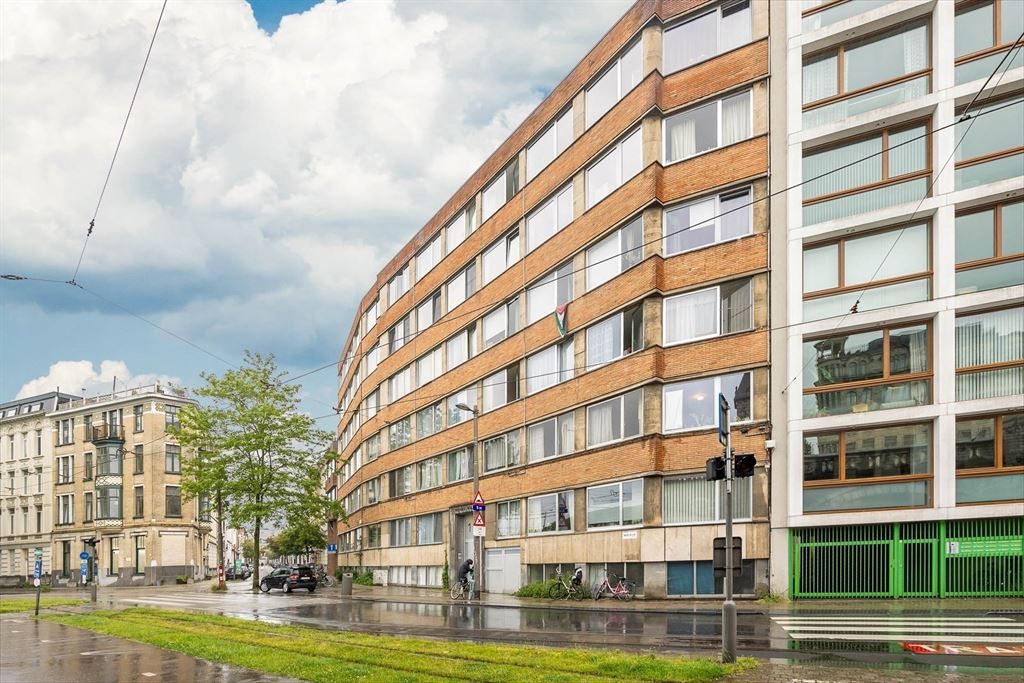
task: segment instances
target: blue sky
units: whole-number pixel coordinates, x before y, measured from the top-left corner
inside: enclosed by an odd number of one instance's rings
[[[54,283],[0,280],[0,398],[35,390],[106,391],[116,374],[119,387],[172,377],[189,388],[201,382],[200,372],[221,373],[231,366],[135,317],[139,315],[235,365],[248,349],[275,354],[283,368],[294,374],[337,361],[360,300],[381,268],[596,42],[629,4],[623,0],[461,3],[433,1],[258,2],[169,3],[77,281],[89,291],[62,284],[73,272],[159,10],[160,0],[85,3],[6,0],[0,3],[0,184],[0,272],[58,280]],[[337,390],[335,371],[328,369],[304,378],[305,408],[314,415],[330,414]]]

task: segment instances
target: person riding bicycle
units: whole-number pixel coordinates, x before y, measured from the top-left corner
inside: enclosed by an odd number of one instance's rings
[[[463,586],[468,588],[468,577],[473,574],[474,570],[473,567],[474,563],[473,559],[468,559],[459,566],[457,573],[457,579]]]

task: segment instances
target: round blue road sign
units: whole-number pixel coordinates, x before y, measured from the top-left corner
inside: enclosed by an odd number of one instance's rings
[[[89,559],[89,553],[85,551],[81,551],[79,556],[81,560],[85,560]]]

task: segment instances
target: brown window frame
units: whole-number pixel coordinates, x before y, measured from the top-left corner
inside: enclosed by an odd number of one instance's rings
[[[908,129],[921,127],[925,128],[924,137],[927,141],[932,131],[932,123],[930,117],[897,124],[878,130],[874,130],[861,134],[813,147],[804,150],[801,159],[823,152],[848,146],[859,141],[870,139],[880,135],[882,140],[882,150],[877,155],[881,161],[881,179],[871,183],[810,198],[804,197],[802,203],[804,207],[832,200],[841,197],[859,194],[877,189],[889,185],[922,178],[930,178],[933,170],[933,158],[932,145],[925,144],[926,164],[924,169],[896,176],[889,176],[889,138],[891,134],[902,132]]]
[[[837,255],[837,280],[839,284],[835,287],[804,293],[802,281],[802,300],[807,301],[835,296],[847,293],[878,288],[890,285],[916,281],[927,278],[929,283],[929,300],[931,299],[934,274],[934,265],[932,253],[932,245],[933,226],[930,219],[924,219],[918,222],[897,227],[889,226],[846,235],[838,238],[805,244],[803,252],[838,244]],[[845,281],[845,245],[848,241],[878,234],[901,231],[919,225],[925,225],[928,233],[928,245],[927,250],[928,270],[890,278],[880,279],[849,285]]]
[[[804,339],[802,345],[836,337],[878,331],[883,331],[883,354],[882,358],[883,376],[875,379],[857,380],[803,389],[804,396],[858,388],[934,379],[933,325],[926,319],[851,330],[843,330],[842,335],[834,333]],[[891,375],[890,362],[891,358],[890,333],[892,329],[901,329],[917,325],[924,325],[928,333],[927,358],[927,371],[913,372],[895,375]],[[934,381],[929,386],[930,402],[934,403]]]
[[[1024,145],[1013,147],[984,154],[982,156],[955,161],[954,169],[957,170],[1024,153]],[[1008,104],[1011,100],[1020,100],[1024,103],[1024,91],[1017,91],[1000,98],[996,101],[991,103],[986,103],[985,107],[997,107]],[[956,117],[963,116],[966,106],[957,109]],[[958,138],[959,140],[967,133],[962,133]]]
[[[991,4],[993,8],[992,45],[977,51],[960,56],[954,56],[954,67],[959,66],[965,63],[984,58],[997,53],[1008,50],[1013,43],[1001,43],[1002,16],[1002,4],[1004,0],[960,0],[956,3],[954,21],[955,28],[956,17],[962,13],[980,5]]]
[[[960,272],[1024,259],[1024,253],[1018,253],[1004,254],[1002,250],[1001,228],[1002,224],[1001,210],[1004,206],[1024,203],[1024,199],[1019,197],[1011,199],[987,204],[982,206],[959,210],[955,214],[956,219],[966,216],[990,211],[993,212],[993,256],[955,264],[955,272]]]
[[[808,16],[824,11],[832,7],[848,2],[850,0],[833,0],[802,10],[802,18]]]
[[[1013,411],[1005,413],[989,413],[977,415],[958,415],[956,421],[957,423],[971,421],[989,419],[994,420],[994,457],[995,465],[991,467],[967,468],[955,467],[956,477],[985,476],[995,474],[1013,473],[1024,472],[1024,465],[1018,466],[1005,466],[1003,462],[1003,439],[1002,422],[1004,417],[1024,416],[1024,412]]]
[[[1004,361],[975,366],[955,367],[955,375],[969,374],[1024,366],[1024,358],[1016,360]],[[962,311],[957,314],[956,319],[999,312],[999,311],[1013,309],[1020,309],[1024,310],[1024,306],[1013,302],[1012,304],[979,310]],[[956,355],[956,349],[954,349],[954,359]]]
[[[817,100],[802,103],[802,111],[806,112],[844,100],[924,76],[929,76],[929,92],[931,87],[931,76],[933,68],[931,54],[931,44],[932,32],[930,23],[925,17],[896,27],[888,27],[848,42],[814,51],[804,56],[802,66],[826,54],[832,53],[836,54],[837,88],[836,94]],[[889,35],[894,35],[923,25],[927,29],[928,57],[928,67],[853,90],[845,90],[844,68],[846,51],[850,48],[859,46]],[[821,11],[820,6],[805,12],[803,16]],[[836,2],[821,6],[826,8],[842,3]]]

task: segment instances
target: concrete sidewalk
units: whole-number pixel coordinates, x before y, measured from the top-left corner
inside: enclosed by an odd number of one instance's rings
[[[73,681],[77,683],[108,683],[126,681],[175,681],[203,683],[290,683],[293,679],[280,678],[229,665],[210,662],[154,646],[124,640],[46,621],[36,620],[29,614],[12,613],[0,617],[0,679],[5,683],[39,683],[59,681]]]

